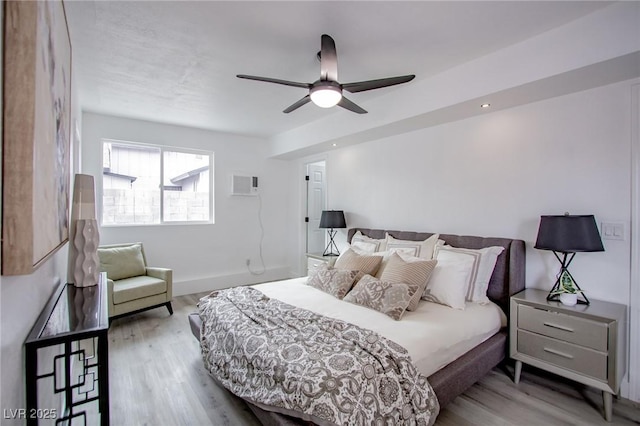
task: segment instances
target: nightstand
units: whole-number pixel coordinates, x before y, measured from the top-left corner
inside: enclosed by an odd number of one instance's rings
[[[306,253],[307,259],[307,275],[309,275],[320,265],[326,263],[333,265],[338,256],[323,256],[322,254],[310,253]]]
[[[511,297],[510,308],[510,357],[516,360],[514,381],[518,384],[523,363],[528,364],[598,389],[602,391],[605,419],[611,422],[612,412],[612,396],[618,393],[621,381],[626,369],[627,335],[626,322],[626,306],[614,303],[592,300],[590,305],[566,306],[558,302],[550,302],[546,300],[547,292],[535,289],[527,289]]]

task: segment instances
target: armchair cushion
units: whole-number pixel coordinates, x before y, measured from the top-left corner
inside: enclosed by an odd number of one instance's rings
[[[107,273],[108,278],[112,280],[118,280],[133,277],[146,275],[145,262],[142,252],[142,248],[141,244],[131,244],[133,245],[121,247],[99,248],[98,254],[101,264],[101,270]]]
[[[164,280],[148,276],[138,276],[119,280],[114,284],[113,291],[113,303],[118,304],[155,295],[166,293],[167,289],[167,284]]]

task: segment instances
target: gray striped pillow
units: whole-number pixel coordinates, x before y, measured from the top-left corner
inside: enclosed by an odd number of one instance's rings
[[[406,310],[411,311],[416,309],[430,277],[437,264],[437,260],[404,260],[399,254],[394,252],[390,257],[380,277],[380,280],[395,283],[406,283],[410,285],[418,286],[418,290],[412,295],[410,302]]]
[[[375,275],[384,256],[361,255],[355,252],[353,249],[349,248],[337,259],[334,266],[336,269],[349,270],[356,270],[360,271],[354,282],[356,282],[366,274],[371,275]]]

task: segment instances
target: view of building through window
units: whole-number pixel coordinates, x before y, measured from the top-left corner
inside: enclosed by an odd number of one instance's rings
[[[103,188],[102,225],[132,225],[157,224],[169,222],[210,222],[212,218],[212,178],[213,152],[179,150],[159,146],[107,141],[103,141]]]

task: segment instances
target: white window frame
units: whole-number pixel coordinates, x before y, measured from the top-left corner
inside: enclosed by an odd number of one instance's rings
[[[215,223],[215,218],[214,201],[215,197],[214,176],[214,163],[215,153],[211,151],[172,146],[156,144],[135,142],[105,138],[101,140],[102,144],[101,167],[101,176],[100,189],[101,187],[100,202],[101,209],[100,216],[100,222],[102,227],[137,227],[187,225],[211,225]],[[103,212],[102,212],[104,196],[104,173],[103,173],[105,161],[104,156],[104,145],[108,143],[152,148],[160,150],[160,180],[159,184],[160,194],[160,222],[156,223],[103,224]],[[199,155],[205,155],[209,157],[209,220],[201,221],[164,221],[164,155],[165,151],[175,152]]]

